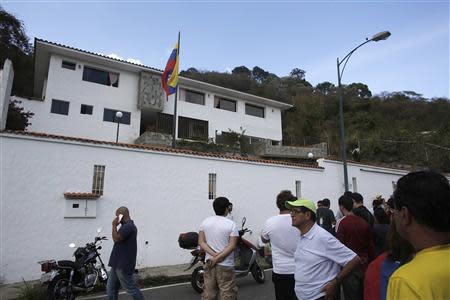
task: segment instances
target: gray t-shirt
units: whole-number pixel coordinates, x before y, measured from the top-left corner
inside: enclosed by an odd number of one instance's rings
[[[110,258],[108,265],[112,268],[120,270],[127,274],[132,274],[134,271],[136,263],[137,247],[137,229],[132,220],[130,220],[122,225],[118,231],[123,240],[120,242],[115,242],[111,253]]]

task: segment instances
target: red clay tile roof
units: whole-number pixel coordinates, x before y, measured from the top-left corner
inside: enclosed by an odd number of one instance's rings
[[[80,142],[92,144],[115,146],[125,148],[138,149],[162,152],[175,153],[197,156],[204,157],[211,157],[223,159],[260,163],[277,165],[298,167],[314,169],[324,169],[323,167],[319,167],[317,163],[311,164],[304,164],[285,161],[269,160],[237,156],[230,156],[219,153],[213,153],[201,152],[184,149],[171,148],[162,146],[144,145],[138,144],[118,143],[107,141],[94,140],[82,138],[34,132],[5,130],[0,132],[3,133],[19,135],[46,138],[58,140],[63,140]]]
[[[64,195],[66,198],[71,199],[96,199],[100,197],[102,195],[89,192],[65,192]]]

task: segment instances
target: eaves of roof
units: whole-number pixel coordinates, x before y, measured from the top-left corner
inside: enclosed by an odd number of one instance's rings
[[[4,130],[6,131],[0,131],[0,133],[33,137],[48,139],[69,141],[89,144],[102,145],[133,149],[146,150],[153,152],[162,152],[187,155],[208,158],[213,158],[254,163],[269,164],[283,166],[289,166],[303,168],[323,170],[325,168],[318,166],[317,162],[315,165],[296,163],[286,161],[270,160],[237,156],[231,156],[218,153],[199,152],[185,149],[181,149],[138,144],[118,143],[106,141],[94,140],[82,138],[34,132]]]
[[[257,103],[261,103],[282,109],[288,109],[294,106],[280,101],[262,97],[219,86],[196,80],[180,76],[180,86],[193,87],[203,89],[227,96],[231,97],[240,98],[244,100],[252,101]],[[136,72],[143,71],[150,72],[159,75],[163,74],[163,70],[140,64],[133,63],[123,60],[110,57],[104,55],[57,43],[49,41],[43,39],[35,38],[35,58],[36,57],[38,45],[44,45],[53,47],[53,49],[59,49],[59,51],[71,51],[89,56],[91,58],[101,59],[118,64],[123,69]],[[35,96],[40,96],[36,93],[41,89],[43,83],[39,82],[39,78],[35,74],[34,83],[35,86],[38,90],[33,91]],[[35,59],[35,71],[44,68],[44,66],[39,66]],[[41,73],[39,77],[43,78]]]

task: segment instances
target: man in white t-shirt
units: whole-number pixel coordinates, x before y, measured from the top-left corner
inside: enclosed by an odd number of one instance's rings
[[[295,280],[294,275],[295,267],[294,254],[296,250],[298,240],[300,236],[300,232],[297,228],[293,227],[290,215],[290,211],[285,206],[286,202],[296,200],[296,198],[289,190],[283,190],[277,195],[276,204],[279,210],[279,214],[268,219],[264,224],[261,235],[261,240],[265,243],[271,243],[273,267],[272,280],[275,290],[276,300],[296,300],[295,289]]]
[[[206,261],[204,277],[204,282],[205,286],[202,295],[202,300],[215,300],[218,292],[221,300],[233,300],[237,299],[237,288],[235,280],[234,267],[234,256],[233,252],[237,245],[239,234],[235,223],[226,217],[229,211],[230,201],[224,197],[217,197],[213,203],[213,209],[217,215],[206,218],[202,223],[200,227],[198,244],[206,253]]]
[[[295,254],[295,291],[298,298],[311,300],[322,299],[335,299],[337,293],[341,282],[356,267],[360,264],[360,259],[355,253],[340,242],[323,228],[316,224],[316,206],[312,201],[305,199],[299,199],[295,201],[288,201],[285,206],[291,211],[292,225],[300,230],[300,236]]]

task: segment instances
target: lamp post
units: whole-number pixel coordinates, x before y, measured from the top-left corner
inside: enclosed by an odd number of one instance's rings
[[[119,128],[121,117],[122,119],[123,113],[121,111],[117,111],[115,115],[117,124],[116,142],[117,144],[118,142],[119,132]]]
[[[356,47],[351,51],[341,60],[337,59],[338,88],[339,98],[339,104],[340,126],[340,134],[341,152],[343,165],[344,175],[344,181],[345,191],[348,191],[348,179],[347,164],[346,153],[345,136],[344,121],[343,104],[342,89],[341,80],[347,63],[352,54],[359,48],[364,45],[372,41],[377,42],[383,40],[385,40],[392,34],[388,31],[384,31],[374,35],[371,39],[366,38],[366,41],[362,43]],[[341,63],[345,63],[344,64],[341,71],[340,69]]]

